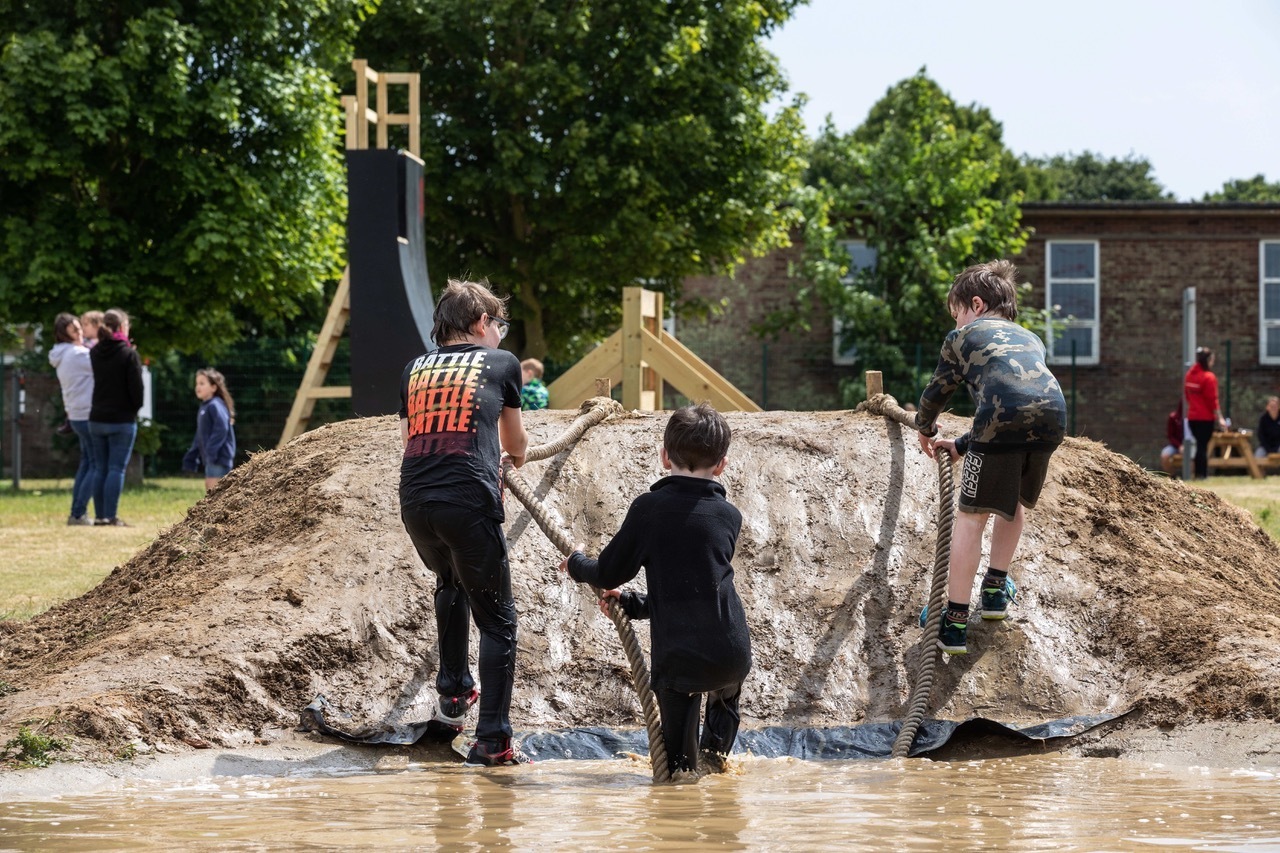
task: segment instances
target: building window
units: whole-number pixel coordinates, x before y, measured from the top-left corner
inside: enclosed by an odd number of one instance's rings
[[[1095,365],[1099,363],[1099,243],[1095,241],[1048,241],[1046,245],[1046,305],[1056,322],[1047,334],[1050,363],[1071,363],[1074,349],[1075,363],[1082,365]]]
[[[841,247],[849,254],[850,263],[848,272],[841,280],[845,288],[856,288],[859,284],[859,273],[874,270],[877,262],[877,252],[863,241],[852,240],[840,242]],[[846,346],[843,341],[844,326],[839,318],[834,318],[833,323],[833,353],[832,360],[834,365],[855,365],[857,358],[857,346],[850,345]]]
[[[1260,241],[1260,364],[1280,365],[1280,241]]]

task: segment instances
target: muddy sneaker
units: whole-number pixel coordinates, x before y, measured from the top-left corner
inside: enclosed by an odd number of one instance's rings
[[[960,622],[952,619],[949,612],[944,612],[939,638],[937,644],[938,648],[949,655],[967,654],[966,636],[967,632],[967,622]]]
[[[440,696],[432,719],[428,722],[427,731],[435,736],[452,738],[463,732],[467,712],[475,705],[479,698],[479,691],[473,688],[469,693],[450,697]]]
[[[93,521],[94,526],[130,527],[131,526],[118,517],[107,519],[98,518]]]
[[[725,773],[728,763],[726,755],[707,749],[701,749],[699,753],[699,763],[706,773]]]
[[[78,516],[69,516],[67,522],[68,526],[94,526],[94,521],[86,515]]]
[[[470,750],[464,762],[464,767],[485,767],[514,766],[530,763],[530,759],[514,746],[509,738],[499,741],[477,740]]]
[[[980,606],[982,619],[992,621],[1002,620],[1006,618],[1009,605],[1015,602],[1017,593],[1016,585],[1011,577],[1006,577],[1003,586],[988,586],[985,582],[981,590]]]

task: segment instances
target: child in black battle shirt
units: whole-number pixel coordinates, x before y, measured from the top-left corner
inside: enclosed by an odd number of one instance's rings
[[[580,545],[560,566],[576,580],[606,589],[605,598],[614,597],[631,619],[652,619],[652,682],[659,707],[670,771],[693,770],[699,748],[713,767],[721,768],[738,732],[740,690],[751,666],[750,637],[743,608],[734,586],[732,560],[742,521],[740,512],[727,501],[724,487],[714,479],[724,471],[731,432],[723,416],[706,403],[677,410],[668,421],[661,456],[663,467],[673,472],[634,500],[620,529],[596,561],[585,556]],[[649,594],[612,589],[636,577],[643,565]],[[706,723],[699,740],[699,720],[703,693],[707,694]]]
[[[467,759],[468,767],[521,764],[527,759],[512,745],[509,715],[516,657],[516,614],[502,523],[501,453],[504,449],[516,467],[522,466],[528,442],[521,415],[520,366],[514,354],[497,348],[508,327],[503,303],[481,283],[450,281],[437,306],[432,336],[440,347],[409,362],[402,374],[400,419],[403,453],[400,484],[401,515],[404,526],[424,564],[436,575],[435,606],[439,642],[438,707],[431,728],[448,736],[461,732],[468,709],[479,700],[476,743]],[[480,694],[469,669],[468,638],[471,618],[480,632],[479,658]]]

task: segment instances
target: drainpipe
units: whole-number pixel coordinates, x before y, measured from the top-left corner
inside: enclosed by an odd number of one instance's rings
[[[1196,347],[1196,287],[1185,287],[1183,294],[1183,363],[1182,378],[1194,363]],[[1185,426],[1189,405],[1185,395],[1185,381],[1181,379],[1182,385],[1184,428],[1182,476],[1184,482],[1191,482],[1194,470],[1194,460],[1197,450],[1197,443],[1194,437]]]

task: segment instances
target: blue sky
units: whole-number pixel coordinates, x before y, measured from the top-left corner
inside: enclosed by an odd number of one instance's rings
[[[1157,179],[1182,200],[1197,200],[1228,180],[1264,173],[1271,182],[1280,181],[1280,0],[1212,0],[1208,1],[1082,0],[1068,4],[997,0],[811,0],[768,42],[769,49],[778,56],[793,90],[810,96],[804,119],[812,135],[830,113],[841,132],[855,128],[888,87],[926,65],[928,72],[958,103],[986,105],[1003,125],[1005,145],[1019,154],[1043,155],[1091,150],[1109,157],[1144,156],[1153,164]]]

